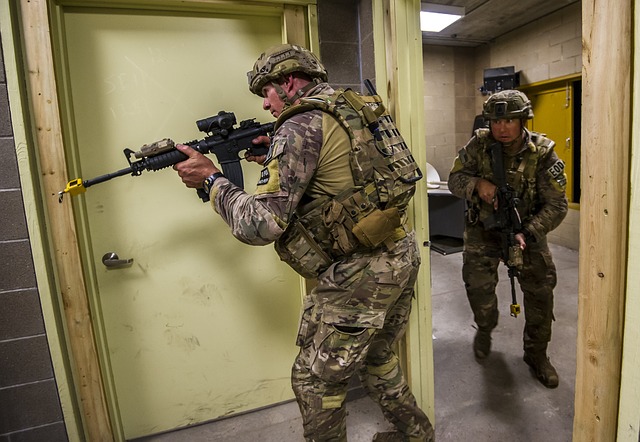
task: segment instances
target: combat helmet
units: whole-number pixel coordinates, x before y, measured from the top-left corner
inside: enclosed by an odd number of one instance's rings
[[[266,83],[293,72],[303,72],[318,82],[326,82],[328,77],[325,68],[317,56],[307,49],[297,45],[285,44],[273,47],[262,53],[254,65],[253,70],[247,73],[250,92],[262,97],[262,89]]]
[[[516,90],[503,90],[492,95],[487,99],[483,105],[483,117],[490,120],[501,119],[532,119],[534,116],[531,103],[525,94]]]

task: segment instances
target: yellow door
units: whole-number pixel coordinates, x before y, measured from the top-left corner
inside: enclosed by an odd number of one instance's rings
[[[555,150],[559,158],[565,162],[565,172],[567,176],[567,187],[566,191],[568,200],[573,203],[573,195],[574,165],[573,156],[572,118],[573,112],[572,107],[571,87],[561,87],[534,92],[526,92],[533,105],[534,117],[528,126],[533,130],[545,134],[556,143]]]
[[[294,357],[301,285],[297,275],[277,259],[272,247],[249,247],[234,239],[220,218],[169,170],[126,176],[90,188],[82,197],[73,200],[84,237],[84,251],[95,321],[113,413],[127,439],[169,430],[292,399],[290,369]],[[180,142],[202,138],[194,122],[223,110],[235,113],[238,121],[253,118],[266,123],[272,117],[261,109],[261,100],[248,92],[246,74],[259,54],[268,46],[282,42],[282,12],[277,8],[245,7],[237,13],[227,11],[185,12],[67,9],[60,19],[65,78],[64,111],[71,162],[71,169],[86,179],[127,167],[123,148],[139,149],[142,145],[168,136]],[[252,192],[258,177],[259,166],[243,163],[247,191]],[[122,260],[133,259],[130,267],[108,268],[102,262],[103,255],[113,252]]]

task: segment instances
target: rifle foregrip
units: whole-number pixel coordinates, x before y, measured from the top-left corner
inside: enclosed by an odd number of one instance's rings
[[[178,150],[175,149],[168,152],[157,155],[156,156],[146,157],[142,160],[144,169],[151,171],[155,171],[160,170],[186,160],[188,156]]]

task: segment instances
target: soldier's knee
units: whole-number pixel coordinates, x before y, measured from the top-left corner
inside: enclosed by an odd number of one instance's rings
[[[379,364],[371,363],[367,365],[367,372],[373,375],[380,377],[384,377],[394,370],[398,365],[398,359],[396,355],[392,354],[390,358],[386,362]]]

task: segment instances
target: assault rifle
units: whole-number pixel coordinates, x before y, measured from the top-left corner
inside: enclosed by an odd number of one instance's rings
[[[502,259],[507,268],[511,286],[512,303],[510,307],[511,316],[517,317],[521,310],[516,298],[515,282],[514,280],[523,264],[522,251],[514,236],[520,232],[522,228],[520,216],[517,209],[518,199],[513,188],[506,182],[503,157],[503,147],[501,143],[497,142],[491,145],[492,170],[497,187],[496,195],[498,202],[498,210],[482,222],[487,230],[499,230],[501,237]]]
[[[253,156],[265,155],[268,151],[268,147],[252,144],[252,140],[261,135],[270,135],[274,128],[274,123],[259,124],[252,119],[242,121],[238,127],[234,127],[236,123],[235,113],[222,111],[216,115],[197,121],[196,125],[200,131],[208,135],[201,140],[195,140],[184,143],[202,154],[214,153],[226,178],[239,187],[243,188],[243,177],[239,153],[244,150],[249,150]],[[61,203],[65,193],[76,195],[85,192],[88,187],[125,175],[139,176],[144,171],[156,171],[172,166],[187,159],[187,156],[175,148],[175,143],[170,139],[166,138],[143,146],[136,152],[126,147],[123,151],[129,167],[91,179],[83,180],[79,178],[69,181],[65,189],[59,192],[59,200]],[[209,195],[202,189],[197,189],[198,195],[204,203],[209,201]]]

